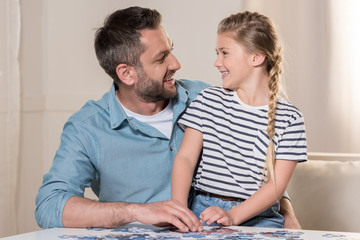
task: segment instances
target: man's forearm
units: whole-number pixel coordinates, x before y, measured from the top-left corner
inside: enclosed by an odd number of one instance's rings
[[[88,227],[100,227],[111,228],[116,227],[132,222],[136,221],[135,212],[136,214],[136,204],[127,203],[119,202],[99,202],[75,196],[70,198],[65,205],[63,212],[62,220],[64,227],[77,227],[81,228]]]
[[[88,227],[99,227],[114,228],[128,223],[137,221],[142,223],[162,226],[171,224],[177,227],[182,231],[202,231],[203,229],[199,221],[193,213],[187,207],[180,204],[175,201],[164,201],[140,204],[136,203],[112,202],[99,202],[75,196],[69,199],[65,205],[63,212],[63,227],[77,227],[81,228]]]

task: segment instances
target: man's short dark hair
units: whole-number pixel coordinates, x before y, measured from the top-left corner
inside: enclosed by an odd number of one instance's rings
[[[117,84],[119,80],[115,70],[117,66],[122,63],[132,66],[141,66],[139,61],[140,55],[146,50],[140,40],[141,35],[140,31],[146,29],[155,29],[160,26],[161,16],[158,11],[146,8],[138,7],[129,7],[129,8],[118,10],[113,13],[106,18],[102,27],[97,30],[96,32],[94,45],[97,58],[100,64],[107,74],[109,74]]]

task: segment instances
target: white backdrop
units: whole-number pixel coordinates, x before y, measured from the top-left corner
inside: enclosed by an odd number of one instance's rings
[[[304,113],[307,132],[308,148],[309,152],[344,153],[360,153],[360,146],[359,142],[360,130],[359,124],[360,118],[360,99],[358,94],[360,90],[359,71],[359,60],[360,48],[358,43],[360,31],[356,25],[360,20],[359,12],[360,4],[357,0],[320,0],[316,1],[306,0],[285,1],[281,0],[263,1],[256,0],[248,2],[248,8],[260,11],[269,16],[274,20],[281,34],[285,49],[285,78],[290,98],[297,107]]]
[[[357,25],[360,15],[355,11],[360,8],[357,0],[226,0],[222,1],[194,0],[173,1],[165,0],[42,0],[20,0],[21,13],[16,15],[18,1],[10,0],[0,0],[0,101],[0,137],[1,191],[6,191],[0,195],[0,236],[14,233],[17,225],[19,233],[31,231],[38,229],[34,219],[35,197],[43,175],[49,168],[58,145],[63,125],[69,116],[78,109],[89,99],[97,99],[110,88],[111,80],[98,65],[93,48],[94,33],[108,14],[120,8],[136,5],[157,9],[163,16],[163,24],[175,44],[174,53],[182,64],[182,69],[175,75],[179,78],[199,79],[217,85],[221,84],[220,75],[213,65],[216,56],[215,51],[216,29],[219,21],[230,14],[247,9],[260,11],[274,20],[284,45],[285,53],[285,79],[290,99],[304,113],[310,152],[360,153],[359,135],[360,103],[358,98],[359,86],[359,29]],[[18,17],[21,17],[20,69],[21,79],[13,72],[17,69],[16,33],[19,28]],[[3,213],[9,213],[10,218],[6,217]]]

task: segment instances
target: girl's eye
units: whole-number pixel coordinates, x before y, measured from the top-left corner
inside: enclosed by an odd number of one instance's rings
[[[229,53],[226,51],[221,51],[221,53],[220,51],[221,55],[227,55]],[[216,55],[219,55],[219,53],[220,52],[216,51]]]

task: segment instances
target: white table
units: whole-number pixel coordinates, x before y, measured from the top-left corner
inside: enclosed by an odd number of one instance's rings
[[[105,240],[109,239],[113,240],[120,239],[202,239],[247,239],[268,240],[272,239],[307,240],[360,240],[360,233],[334,232],[323,231],[301,230],[272,229],[268,228],[234,227],[204,227],[204,232],[200,233],[182,233],[174,231],[170,231],[166,228],[158,228],[151,226],[136,224],[130,224],[122,228],[110,229],[95,228],[91,229],[65,228],[55,228],[17,235],[0,239],[3,240],[50,240],[54,239],[59,240],[63,239],[74,240]]]

